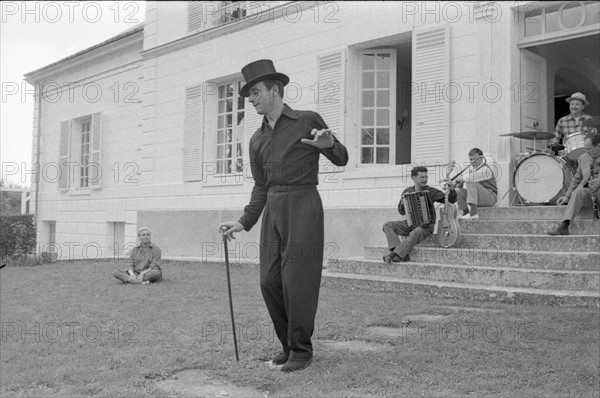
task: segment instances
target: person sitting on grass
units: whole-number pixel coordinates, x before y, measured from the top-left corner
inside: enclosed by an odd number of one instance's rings
[[[143,284],[148,284],[162,280],[162,272],[160,267],[161,255],[161,249],[155,244],[151,243],[151,231],[148,227],[143,227],[138,230],[138,237],[141,243],[134,247],[129,256],[131,260],[131,265],[127,271],[117,270],[113,273],[114,277],[120,280],[124,283]]]

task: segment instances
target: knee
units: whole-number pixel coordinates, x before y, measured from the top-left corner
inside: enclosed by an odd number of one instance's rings
[[[261,275],[260,278],[260,287],[262,291],[270,291],[275,290],[277,286],[281,284],[281,280],[278,278],[276,278],[272,275]]]
[[[417,227],[410,233],[419,238],[423,238],[427,237],[430,234],[429,231],[421,227]]]
[[[392,227],[391,226],[391,222],[387,222],[383,224],[382,229],[385,232],[389,231]]]
[[[572,196],[581,197],[583,197],[589,193],[589,191],[587,188],[583,188],[577,187],[573,192]]]
[[[113,272],[113,276],[118,278],[119,274],[120,276],[122,272],[121,270],[116,270]]]

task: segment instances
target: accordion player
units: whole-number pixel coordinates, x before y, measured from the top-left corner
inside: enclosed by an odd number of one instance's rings
[[[406,219],[408,226],[416,228],[419,227],[426,228],[435,226],[436,216],[435,209],[428,190],[404,193],[402,199],[406,213],[407,219]]]

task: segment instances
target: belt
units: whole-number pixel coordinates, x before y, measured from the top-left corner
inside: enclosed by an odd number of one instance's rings
[[[312,189],[316,189],[316,185],[314,184],[298,184],[294,185],[271,185],[267,188],[269,193],[280,192],[285,192],[299,190]]]

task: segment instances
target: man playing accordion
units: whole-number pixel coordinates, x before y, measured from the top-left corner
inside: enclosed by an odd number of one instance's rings
[[[409,254],[414,246],[421,242],[433,233],[435,221],[435,210],[432,215],[432,221],[425,226],[420,226],[410,225],[407,220],[386,222],[382,227],[387,239],[390,252],[382,258],[385,263],[410,261]],[[411,177],[414,182],[414,186],[408,188],[403,191],[402,196],[416,192],[423,192],[427,191],[430,203],[437,202],[444,203],[445,193],[442,191],[427,185],[428,177],[428,170],[424,167],[414,167],[411,172]],[[448,200],[451,203],[456,203],[457,199],[457,195],[453,184],[450,182]],[[402,197],[398,206],[398,210],[401,215],[406,216],[406,211]],[[402,242],[400,242],[399,235],[408,237]]]

